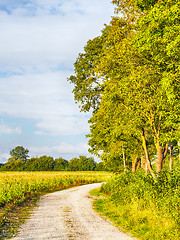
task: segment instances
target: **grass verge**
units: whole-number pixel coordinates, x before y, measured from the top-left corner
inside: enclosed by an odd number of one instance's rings
[[[120,220],[118,215],[117,213],[117,209],[111,201],[109,201],[109,196],[101,191],[101,188],[96,188],[98,189],[93,189],[90,193],[93,197],[93,204],[94,210],[98,212],[98,213],[102,218],[110,220],[113,224],[114,225],[121,231],[128,234],[129,236],[130,231],[127,231],[126,227],[118,220]],[[131,236],[136,236],[133,234],[131,234]]]
[[[138,239],[147,240],[176,240],[180,239],[180,235],[179,230],[176,226],[174,222],[171,218],[167,213],[159,214],[151,208],[147,209],[137,209],[137,201],[130,204],[121,205],[116,203],[111,200],[111,197],[102,193],[100,189],[95,190],[91,191],[91,194],[96,197],[94,198],[93,203],[94,208],[101,216],[106,218],[110,220],[120,231],[131,234],[131,236]]]
[[[7,239],[14,237],[17,233],[17,231],[20,225],[24,223],[26,219],[28,219],[30,215],[32,209],[37,205],[37,201],[39,200],[39,196],[37,195],[33,195],[35,196],[32,196],[27,199],[22,203],[9,203],[2,208],[1,207],[0,216],[0,240]]]

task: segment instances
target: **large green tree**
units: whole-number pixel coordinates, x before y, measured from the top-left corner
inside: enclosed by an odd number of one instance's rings
[[[83,156],[79,156],[79,158],[74,158],[69,161],[69,170],[74,171],[93,171],[95,169],[96,165],[96,164],[93,158],[91,157],[87,158],[89,157]]]
[[[159,172],[162,168],[162,164],[167,152],[168,145],[176,139],[176,141],[179,128],[180,102],[180,97],[179,93],[180,89],[180,36],[180,6],[179,1],[174,0],[166,1],[162,0],[157,2],[152,8],[137,21],[138,31],[135,37],[134,44],[138,53],[142,57],[143,65],[148,67],[148,69],[153,69],[154,75],[152,81],[156,89],[156,95],[153,100],[155,104],[151,104],[151,110],[149,119],[149,123],[151,127],[157,152],[156,167]],[[151,74],[152,70],[148,75],[149,76]]]
[[[89,40],[87,44],[84,48],[84,53],[79,54],[78,58],[74,64],[75,72],[75,74],[70,76],[68,80],[72,83],[74,84],[74,90],[73,90],[75,101],[81,104],[81,110],[84,111],[88,111],[91,109],[95,110],[99,107],[100,97],[102,93],[103,89],[101,85],[104,80],[105,79],[99,78],[99,77],[96,71],[96,65],[99,60],[100,54],[102,50],[102,41],[101,37],[96,37],[95,39],[91,40]]]
[[[84,48],[84,53],[80,53],[74,65],[74,75],[72,75],[67,79],[74,84],[74,88],[73,92],[75,101],[79,103],[82,111],[89,111],[92,109],[95,113],[99,106],[104,89],[104,83],[109,80],[110,76],[116,69],[121,68],[122,71],[126,71],[125,64],[121,60],[121,66],[118,66],[118,62],[115,60],[119,57],[116,52],[120,45],[123,45],[123,41],[132,28],[131,24],[126,23],[122,18],[114,17],[109,25],[105,25],[105,27],[102,32],[102,35],[93,39],[88,41],[86,46]],[[113,54],[114,58],[115,57],[113,61],[109,61],[109,58],[107,52]]]
[[[85,50],[85,54],[76,61],[75,66],[75,75],[69,79],[75,84],[74,91],[75,99],[80,102],[83,110],[89,110],[91,106],[94,109],[93,116],[90,121],[91,127],[91,131],[89,143],[91,147],[91,151],[96,154],[101,153],[102,159],[118,162],[118,158],[122,155],[124,167],[127,161],[125,157],[125,150],[132,159],[131,163],[133,167],[136,158],[141,156],[143,148],[147,166],[154,178],[155,176],[151,164],[151,158],[156,155],[156,172],[161,171],[163,162],[167,154],[169,145],[178,138],[179,124],[179,98],[180,68],[179,64],[180,50],[179,45],[180,39],[179,35],[180,29],[179,20],[180,13],[179,2],[175,0],[163,1],[126,0],[128,1],[112,1],[116,5],[117,12],[123,10],[123,18],[117,17],[113,19],[110,25],[105,26],[101,36],[89,42]],[[92,104],[92,93],[95,100],[96,98],[96,104]],[[132,147],[134,141],[134,150]]]
[[[24,148],[23,146],[18,146],[16,147],[10,151],[10,155],[13,156],[7,161],[10,162],[11,162],[19,160],[23,161],[27,162],[26,161],[28,157],[29,150]]]
[[[68,161],[60,157],[60,158],[55,159],[54,167],[54,171],[64,171],[68,169]]]

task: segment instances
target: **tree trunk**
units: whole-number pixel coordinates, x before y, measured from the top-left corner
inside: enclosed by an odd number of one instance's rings
[[[162,164],[164,157],[163,151],[163,147],[161,146],[159,146],[157,150],[157,154],[156,165],[156,171],[159,172],[162,170]]]
[[[141,163],[140,159],[138,159],[136,170],[140,168],[140,165]]]
[[[136,158],[133,158],[132,163],[132,173],[135,174],[136,170],[136,166],[138,157],[134,157]]]
[[[166,144],[165,151],[162,146],[160,146],[159,142],[157,145],[157,152],[156,167],[156,171],[159,172],[162,170],[163,162],[163,161],[165,158],[167,154],[168,146],[168,144]]]
[[[148,169],[147,163],[145,155],[144,154],[141,158],[141,168],[144,169],[146,175],[147,175]]]
[[[123,147],[122,148],[123,160],[124,168],[124,172],[126,172],[126,160],[125,151]]]
[[[173,160],[172,151],[172,147],[170,145],[170,156],[169,169],[171,172],[173,169]]]
[[[141,168],[145,170],[146,162],[146,160],[145,155],[142,155],[141,158]]]
[[[155,175],[151,166],[150,159],[149,160],[149,155],[146,141],[144,133],[144,131],[142,131],[141,134],[142,140],[142,144],[144,149],[146,162],[146,166],[145,170],[147,168],[150,172],[153,178],[156,179],[156,175]]]
[[[148,165],[146,160],[145,167],[145,173],[147,176],[148,170]]]

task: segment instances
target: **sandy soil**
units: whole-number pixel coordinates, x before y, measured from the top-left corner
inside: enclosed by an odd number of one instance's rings
[[[50,239],[69,240],[73,239],[86,240],[132,240],[133,238],[121,232],[113,226],[110,222],[99,217],[97,213],[93,211],[91,202],[92,200],[89,196],[88,192],[93,189],[100,187],[101,183],[94,183],[96,184],[91,184],[73,188],[49,194],[42,196],[37,207],[33,211],[31,216],[24,225],[23,224],[18,235],[11,239],[18,240],[36,240]]]

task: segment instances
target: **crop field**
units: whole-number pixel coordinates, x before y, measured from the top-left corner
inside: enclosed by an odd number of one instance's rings
[[[34,206],[33,202],[37,200],[39,195],[51,192],[60,190],[71,187],[90,183],[99,182],[105,182],[110,178],[111,174],[107,172],[64,172],[47,172],[0,172],[0,239],[6,239],[13,236],[17,229],[19,225],[27,218],[29,210]]]
[[[14,204],[23,202],[29,196],[43,192],[49,192],[83,184],[96,182],[100,182],[107,181],[110,176],[110,173],[100,172],[0,172],[0,207],[2,207],[9,203],[14,203]]]

